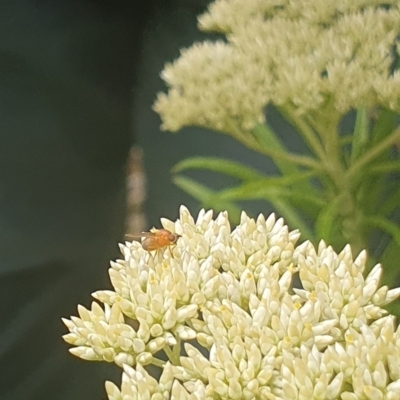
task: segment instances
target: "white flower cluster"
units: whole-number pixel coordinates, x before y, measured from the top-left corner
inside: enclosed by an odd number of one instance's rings
[[[261,214],[255,221],[243,212],[240,223],[232,232],[226,211],[213,220],[211,211],[200,211],[196,221],[182,205],[178,221],[161,220],[163,227],[181,236],[175,247],[162,249],[152,255],[135,242],[120,246],[125,259],[111,263],[110,276],[114,289],[95,292],[93,296],[104,305],[104,309],[94,302],[90,311],[78,306],[79,317],[63,320],[70,332],[63,338],[75,347],[69,351],[83,359],[113,361],[124,369],[121,388],[110,382],[105,383],[109,400],[160,399],[192,400],[233,399],[302,400],[306,399],[331,400],[400,399],[400,329],[382,307],[400,296],[400,288],[390,290],[385,286],[379,287],[382,270],[380,265],[375,266],[367,277],[363,277],[367,254],[362,251],[354,261],[348,245],[339,255],[322,242],[317,251],[308,241],[296,247],[299,231],[290,231],[283,221],[272,215],[266,220]],[[165,368],[159,381],[149,375],[143,367],[151,363]],[[168,364],[157,358],[162,349],[168,357]],[[293,288],[293,277],[301,282],[300,288]]]
[[[264,108],[270,102],[278,106],[294,109],[299,113],[311,112],[322,109],[327,113],[344,113],[353,108],[381,105],[400,112],[400,70],[394,70],[395,59],[399,57],[400,4],[398,0],[379,1],[372,0],[217,0],[209,6],[209,11],[199,18],[200,29],[226,33],[227,41],[208,42],[198,43],[181,52],[181,57],[173,63],[165,66],[162,76],[169,87],[168,95],[160,93],[154,107],[163,120],[163,128],[175,132],[184,126],[197,125],[232,134],[235,128],[245,132],[264,120]]]

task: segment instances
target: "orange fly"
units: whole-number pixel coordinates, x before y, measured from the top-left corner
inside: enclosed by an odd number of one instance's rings
[[[143,249],[150,252],[155,250],[159,250],[166,247],[170,247],[176,245],[177,241],[182,235],[175,234],[166,229],[157,229],[153,228],[150,232],[143,232],[139,234],[128,234],[124,236],[135,239],[144,238],[141,243]]]

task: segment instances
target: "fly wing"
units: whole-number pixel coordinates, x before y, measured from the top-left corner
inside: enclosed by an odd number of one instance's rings
[[[140,234],[126,234],[125,237],[127,237],[135,239],[144,238],[141,243],[142,246],[144,250],[150,251],[157,250],[159,247],[157,243],[156,236],[156,234],[149,232],[144,232]]]
[[[151,232],[141,232],[143,233],[133,234],[127,234],[123,235],[127,238],[138,239],[145,237],[143,238],[148,238],[156,236],[155,235],[155,234]]]

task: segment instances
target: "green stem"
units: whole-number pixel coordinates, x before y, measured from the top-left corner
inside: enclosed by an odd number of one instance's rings
[[[350,160],[352,164],[359,158],[364,151],[368,141],[369,137],[369,110],[365,107],[360,107],[357,111],[355,126],[353,136],[353,140],[351,148],[351,153]]]
[[[392,160],[394,161],[389,161],[380,163],[375,165],[372,165],[370,169],[369,167],[369,172],[372,174],[378,174],[395,172],[399,172],[400,170],[400,160]]]
[[[181,345],[181,339],[179,337],[175,339],[177,339],[177,343],[174,345],[173,350],[174,356],[177,361],[178,362],[174,365],[180,365],[180,361]]]
[[[330,112],[329,103],[324,113],[316,114],[314,118],[311,114],[308,122],[299,120],[298,128],[307,133],[309,138],[312,135],[307,131],[310,129],[318,134],[319,140],[317,141],[318,147],[314,144],[327,178],[321,180],[325,193],[331,193],[331,199],[336,199],[337,205],[333,208],[329,203],[318,218],[321,231],[321,226],[325,228],[326,213],[335,213],[329,216],[334,221],[336,217],[340,217],[344,239],[349,242],[356,251],[362,250],[365,246],[365,242],[361,227],[362,217],[361,210],[358,209],[353,186],[349,180],[345,179],[346,167],[343,162],[338,131],[338,126],[340,119],[339,113]],[[308,127],[309,122],[312,128]],[[321,148],[319,145],[321,140]]]
[[[251,133],[243,132],[235,126],[232,123],[229,127],[229,132],[224,132],[231,134],[235,139],[243,144],[247,147],[260,153],[266,155],[272,159],[280,160],[288,162],[315,170],[320,170],[320,165],[317,161],[312,158],[306,156],[302,156],[294,154],[288,152],[273,150],[269,148],[265,148],[259,144],[259,143],[256,139]]]
[[[357,160],[351,167],[347,172],[345,178],[351,182],[358,174],[362,172],[365,166],[387,149],[398,141],[400,141],[400,128],[397,128],[393,133],[373,147]]]
[[[171,349],[169,346],[165,346],[164,349],[165,352],[170,362],[174,365],[180,365],[179,354],[179,352],[177,356],[176,352],[172,350]],[[175,350],[175,346],[174,345],[174,350]]]
[[[302,135],[309,147],[322,162],[325,158],[325,153],[321,143],[315,133],[305,121],[286,105],[278,107],[278,109],[281,113],[298,131]]]
[[[154,357],[152,357],[151,364],[153,364],[154,365],[163,368],[166,363],[165,361]]]
[[[331,179],[339,190],[346,191],[347,184],[343,179],[344,172],[345,174],[345,169],[341,161],[341,155],[339,143],[338,138],[337,125],[326,127],[327,134],[325,136],[324,145],[326,157],[325,162],[325,167],[327,172]]]

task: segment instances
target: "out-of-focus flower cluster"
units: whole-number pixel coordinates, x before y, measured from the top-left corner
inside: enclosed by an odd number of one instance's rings
[[[94,302],[90,311],[79,305],[79,316],[63,320],[70,332],[63,338],[73,346],[71,353],[84,359],[113,362],[124,369],[121,388],[110,382],[105,383],[109,400],[158,399],[258,399],[281,400],[308,399],[335,400],[377,399],[394,400],[400,398],[400,329],[382,307],[399,296],[400,290],[379,286],[382,268],[378,263],[364,279],[366,252],[361,252],[354,260],[349,245],[339,255],[321,241],[317,250],[308,242],[296,246],[300,235],[299,231],[290,231],[281,218],[277,220],[273,214],[266,219],[261,215],[255,220],[243,213],[240,224],[232,231],[226,211],[213,220],[211,211],[201,211],[195,221],[186,208],[182,207],[177,222],[162,219],[163,228],[181,235],[175,247],[161,250],[154,254],[145,251],[138,242],[126,243],[121,248],[124,259],[111,263],[110,276],[114,290],[102,290],[92,294],[105,308]],[[161,377],[158,381],[150,376],[143,366],[152,364],[165,366]],[[162,349],[170,361],[165,363],[158,358]],[[301,281],[301,288],[293,288],[293,277]]]
[[[198,125],[231,134],[236,128],[246,132],[264,120],[264,108],[269,103],[295,110],[299,113],[322,111],[327,114],[342,114],[353,108],[381,105],[400,112],[400,72],[395,65],[399,56],[400,2],[395,0],[217,0],[209,6],[209,11],[199,18],[199,27],[204,30],[225,33],[227,41],[206,42],[195,44],[181,53],[181,57],[172,64],[167,64],[161,76],[169,87],[168,95],[160,93],[154,107],[163,120],[163,128],[172,131],[178,131],[182,126]]]

